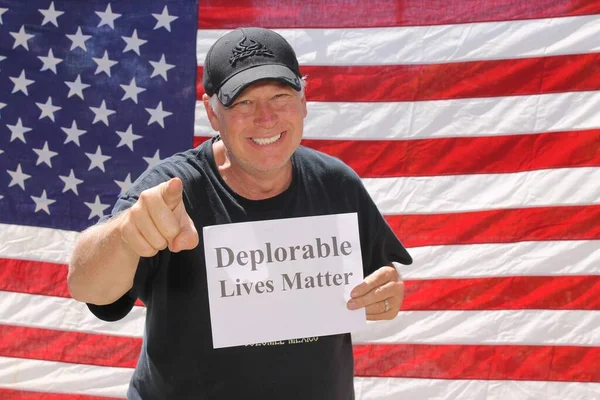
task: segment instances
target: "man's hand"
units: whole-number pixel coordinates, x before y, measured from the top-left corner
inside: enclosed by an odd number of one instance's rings
[[[176,252],[195,248],[199,242],[198,234],[193,222],[187,213],[183,201],[183,184],[179,178],[173,178],[168,181],[142,192],[137,202],[128,210],[124,214],[120,224],[121,239],[138,255],[144,257],[151,257],[159,251],[168,247],[171,251]]]
[[[351,293],[351,299],[347,304],[348,309],[353,310],[365,307],[368,320],[390,320],[396,317],[402,304],[404,296],[404,283],[400,278],[395,268],[388,266],[384,266],[365,278],[363,282],[354,288]]]

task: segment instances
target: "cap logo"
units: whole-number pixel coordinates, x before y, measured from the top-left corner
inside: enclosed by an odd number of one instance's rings
[[[243,60],[249,57],[256,56],[275,57],[272,51],[266,48],[265,46],[258,42],[245,36],[244,36],[234,48],[231,56],[229,60],[231,65],[235,68],[235,65],[238,61]]]

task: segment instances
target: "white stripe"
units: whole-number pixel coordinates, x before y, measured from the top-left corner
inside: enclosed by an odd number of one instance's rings
[[[588,241],[543,241],[497,244],[427,246],[408,249],[415,262],[411,265],[399,265],[399,269],[404,279],[412,280],[421,279],[463,278],[480,277],[589,275],[600,275],[600,240]]]
[[[388,378],[355,378],[354,384],[357,400],[388,400],[411,399],[444,400],[529,400],[536,399],[553,400],[578,399],[595,400],[600,399],[600,383],[561,382],[543,381],[472,380],[427,379]]]
[[[0,291],[0,324],[23,326],[38,328],[115,335],[142,338],[146,311],[145,307],[135,306],[131,312],[122,320],[115,322],[105,322],[95,317],[89,310],[85,304],[72,299],[49,296],[44,296]]]
[[[18,259],[24,259],[60,263],[67,263],[71,253],[75,241],[79,234],[78,232],[47,228],[14,225],[8,224],[0,224],[0,257]]]
[[[500,311],[419,311],[401,312],[394,320],[369,323],[366,328],[353,334],[353,343],[412,343],[435,344],[500,344],[600,346],[600,311],[502,310]]]
[[[295,50],[301,65],[360,65],[441,63],[479,60],[512,59],[528,57],[586,53],[600,50],[600,15],[516,21],[508,21],[429,26],[379,28],[307,29],[280,29],[276,31],[286,38]],[[197,61],[203,66],[209,47],[228,30],[199,30],[197,36]]]
[[[304,137],[308,139],[344,139],[348,140],[405,139],[421,139],[443,137],[466,137],[537,133],[587,129],[600,127],[600,91],[589,91],[536,95],[406,102],[308,102],[308,115],[305,121]],[[214,134],[202,104],[199,100],[196,104],[194,135],[203,136]]]
[[[375,342],[394,343],[441,343],[531,344],[581,345],[600,346],[600,311],[586,311],[511,310],[509,311],[426,311],[402,312],[395,320],[368,325],[367,329],[354,334],[355,343]],[[105,323],[97,319],[81,304],[70,299],[5,292],[0,292],[0,324],[16,325],[41,328],[116,335],[141,338],[146,310],[138,306],[123,320],[112,323]]]
[[[551,169],[514,173],[498,174],[458,175],[427,177],[385,178],[363,179],[365,186],[381,212],[385,214],[419,214],[461,212],[481,210],[564,205],[587,205],[600,203],[600,168],[596,167]]]
[[[76,394],[102,396],[120,398],[125,398],[127,389],[133,370],[129,368],[108,367],[47,361],[14,358],[0,357],[0,388],[18,390],[35,391],[66,394]]]

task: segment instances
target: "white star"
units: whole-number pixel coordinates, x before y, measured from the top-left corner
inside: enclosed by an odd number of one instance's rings
[[[104,162],[105,162],[111,158],[110,156],[106,156],[101,153],[101,149],[98,145],[96,153],[85,153],[85,154],[90,160],[90,166],[88,170],[88,171],[91,170],[96,167],[105,172]]]
[[[35,212],[39,212],[37,211],[43,210],[49,215],[50,215],[49,206],[50,205],[56,202],[56,200],[50,199],[47,198],[46,192],[44,189],[41,197],[30,196],[33,201],[35,202],[36,206],[34,213]]]
[[[5,108],[7,104],[5,103],[0,102],[0,110],[4,108],[4,106]]]
[[[133,151],[133,142],[143,137],[132,133],[132,125],[130,124],[126,131],[122,132],[123,131],[117,131],[115,132],[119,135],[121,139],[117,147],[120,147],[126,145]]]
[[[81,29],[81,27],[78,27],[77,32],[74,34],[70,35],[68,34],[66,35],[72,42],[70,49],[70,51],[71,51],[79,47],[80,48],[87,52],[87,50],[85,42],[91,38],[93,36],[89,35],[83,35]]]
[[[157,150],[153,157],[143,157],[143,158],[148,164],[147,170],[159,164],[161,160],[159,154],[159,150]]]
[[[160,126],[164,128],[164,118],[169,116],[173,114],[173,113],[166,111],[163,110],[162,105],[162,100],[155,109],[147,108],[145,108],[148,113],[150,113],[151,116],[148,122],[148,126],[149,125],[154,122],[157,122]]]
[[[110,60],[108,56],[106,49],[105,52],[102,58],[92,58],[95,63],[96,61],[97,67],[97,68],[95,72],[96,75],[102,72],[105,72],[110,78],[111,74],[110,68],[119,62]]]
[[[82,100],[84,99],[83,90],[91,86],[88,84],[82,83],[81,80],[80,75],[78,75],[75,81],[69,82],[65,82],[65,83],[69,88],[69,92],[67,96],[69,98],[74,95],[75,95],[79,96]]]
[[[25,139],[24,134],[32,130],[31,128],[25,127],[22,125],[21,118],[18,118],[17,124],[15,125],[6,125],[10,130],[12,134],[11,133],[11,137],[10,142],[11,142],[18,138],[19,139],[24,143],[26,143]]]
[[[161,14],[154,14],[153,12],[152,16],[157,19],[157,22],[154,28],[154,30],[161,28],[159,27],[164,27],[167,31],[171,32],[171,28],[170,23],[177,19],[178,19],[178,17],[169,15],[167,6],[165,6]]]
[[[3,24],[2,15],[9,9],[5,8],[0,7],[0,24]]]
[[[15,39],[14,46],[13,44],[13,49],[14,49],[19,46],[23,46],[26,50],[29,50],[28,45],[28,40],[29,40],[35,36],[32,34],[27,34],[25,31],[24,25],[23,24],[19,32],[10,32],[10,35],[14,37]]]
[[[5,56],[1,56],[0,54],[0,61],[2,61],[6,59],[6,57]]]
[[[94,124],[100,121],[104,122],[107,127],[109,125],[108,118],[108,116],[109,116],[116,113],[116,111],[112,110],[106,108],[105,101],[103,100],[100,107],[90,107],[90,109],[94,112],[95,116],[93,121],[92,124]]]
[[[57,155],[59,153],[49,150],[48,144],[47,140],[42,149],[32,149],[37,155],[38,153],[38,159],[36,163],[37,166],[43,162],[45,163],[50,167],[52,167],[51,162],[51,158]]]
[[[73,142],[79,146],[80,146],[79,137],[86,133],[88,131],[78,129],[75,119],[72,123],[72,124],[71,128],[61,127],[61,128],[67,135],[67,137],[64,143],[65,144],[70,143],[68,142]]]
[[[122,100],[131,99],[137,104],[138,102],[137,95],[142,92],[146,90],[145,88],[138,87],[135,82],[135,78],[132,78],[131,83],[128,85],[120,85],[121,87],[125,92],[124,96],[123,96]]]
[[[42,26],[49,22],[50,22],[57,27],[58,27],[58,25],[57,18],[63,14],[64,14],[64,12],[55,10],[54,6],[54,2],[51,2],[50,7],[47,9],[39,9],[38,11],[44,15],[44,20],[43,18]]]
[[[32,175],[24,174],[22,171],[21,166],[19,163],[15,171],[11,171],[7,170],[8,174],[12,177],[12,179],[8,186],[9,187],[16,185],[19,185],[24,191],[25,189],[25,180],[30,178],[31,176]]]
[[[23,69],[19,77],[9,77],[10,79],[14,84],[14,85],[13,89],[11,93],[16,93],[14,92],[20,91],[24,93],[26,95],[28,95],[28,91],[27,87],[35,82],[34,80],[30,80],[26,78],[25,72]]]
[[[110,205],[101,203],[98,195],[96,195],[95,202],[93,203],[85,202],[83,203],[91,209],[90,214],[88,219],[91,219],[96,216],[100,218],[104,216],[103,211],[104,213],[104,210],[110,207]]]
[[[132,36],[128,37],[122,36],[122,39],[126,42],[126,46],[122,53],[124,53],[131,50],[140,55],[140,46],[146,43],[147,41],[148,40],[139,39],[137,35],[137,30],[135,29]]]
[[[49,97],[46,103],[37,103],[36,101],[36,105],[40,108],[41,111],[39,119],[46,117],[50,118],[53,122],[55,121],[54,112],[58,111],[59,110],[63,108],[58,106],[53,106],[51,97]]]
[[[121,14],[113,13],[111,7],[110,2],[104,12],[96,12],[96,13],[101,19],[100,23],[99,23],[98,27],[100,27],[104,25],[108,25],[112,28],[114,29],[114,21],[121,16]]]
[[[65,185],[62,192],[64,193],[68,191],[68,190],[72,190],[77,196],[78,194],[78,190],[77,185],[82,184],[83,180],[78,179],[75,177],[73,169],[72,168],[70,174],[67,178],[67,176],[59,176],[59,177],[65,184]]]
[[[48,69],[52,70],[56,75],[57,73],[56,65],[62,62],[64,60],[57,58],[54,57],[52,49],[49,49],[48,55],[47,57],[39,56],[38,57],[43,63],[43,65],[40,71],[44,71]]]
[[[164,81],[168,81],[167,76],[167,71],[168,71],[176,66],[171,64],[166,63],[165,59],[165,55],[163,54],[158,62],[153,61],[149,61],[151,65],[152,65],[154,69],[151,78],[160,75],[166,80]]]
[[[114,182],[119,186],[121,190],[120,194],[122,194],[129,190],[131,188],[132,184],[131,178],[130,175],[132,174],[128,174],[124,181],[119,181],[115,180]]]

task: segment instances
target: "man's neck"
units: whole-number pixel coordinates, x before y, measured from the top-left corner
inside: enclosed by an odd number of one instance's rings
[[[291,159],[283,168],[273,171],[258,171],[245,168],[232,158],[225,147],[222,141],[213,142],[213,153],[215,162],[218,170],[223,179],[232,190],[243,197],[253,200],[261,200],[273,197],[285,191],[290,185],[292,181],[292,166]]]

